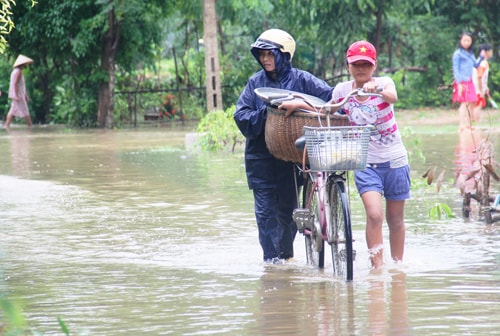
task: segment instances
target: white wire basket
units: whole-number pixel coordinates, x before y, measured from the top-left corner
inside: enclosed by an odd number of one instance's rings
[[[304,132],[306,140],[306,149],[311,171],[336,171],[361,170],[366,168],[368,148],[371,132],[373,128],[372,124],[367,126],[346,126],[324,127],[314,127],[304,126]]]

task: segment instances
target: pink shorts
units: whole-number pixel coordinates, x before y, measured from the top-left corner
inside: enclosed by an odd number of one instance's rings
[[[453,87],[452,102],[475,102],[477,101],[477,97],[474,85],[471,79],[469,81],[460,83],[463,85],[463,90],[461,95],[459,97],[458,92],[458,86],[455,81],[454,83],[453,81]]]

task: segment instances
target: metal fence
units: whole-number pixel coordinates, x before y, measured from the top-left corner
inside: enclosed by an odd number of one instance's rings
[[[206,111],[205,91],[205,87],[188,87],[190,88],[168,89],[145,89],[133,90],[115,91],[115,113],[119,114],[121,123],[126,124],[132,124],[135,128],[141,123],[164,122],[168,121],[179,120],[183,122],[189,119],[193,119],[202,117],[202,111]]]

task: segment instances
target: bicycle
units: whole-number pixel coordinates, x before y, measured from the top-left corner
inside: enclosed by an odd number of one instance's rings
[[[353,281],[353,266],[356,253],[353,246],[350,205],[348,171],[365,169],[369,141],[373,126],[330,126],[329,114],[333,108],[341,108],[352,96],[381,96],[377,93],[366,93],[359,89],[351,91],[341,102],[334,104],[320,103],[306,95],[295,93],[282,93],[278,91],[266,97],[271,105],[278,105],[283,101],[293,99],[301,99],[315,111],[304,110],[300,111],[322,115],[326,114],[327,125],[318,127],[304,126],[304,135],[295,141],[298,150],[305,150],[302,164],[299,168],[305,176],[302,195],[301,207],[294,210],[293,218],[298,228],[298,232],[304,235],[307,260],[308,263],[324,269],[325,242],[331,246],[333,273],[346,281]],[[308,161],[306,166],[306,152]]]
[[[333,273],[346,281],[353,281],[353,267],[356,253],[353,247],[349,190],[349,171],[365,169],[369,141],[373,126],[332,126],[328,125],[324,127],[316,127],[304,126],[306,151],[309,161],[309,169],[305,169],[305,161],[302,170],[308,174],[304,184],[302,207],[294,211],[294,219],[301,233],[305,235],[306,253],[309,264],[324,268],[325,242],[331,246]],[[322,106],[328,116],[332,108],[340,108],[353,96],[380,96],[380,94],[366,93],[359,89],[351,91],[339,104],[326,104]]]

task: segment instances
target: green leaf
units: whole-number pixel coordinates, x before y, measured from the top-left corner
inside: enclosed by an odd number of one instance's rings
[[[453,218],[454,216],[452,209],[446,204],[442,203],[437,203],[430,209],[429,214],[430,219],[437,220],[445,219],[449,218]]]
[[[70,334],[69,330],[65,324],[60,317],[57,317],[57,320],[62,330],[65,334],[65,335],[69,336]]]

